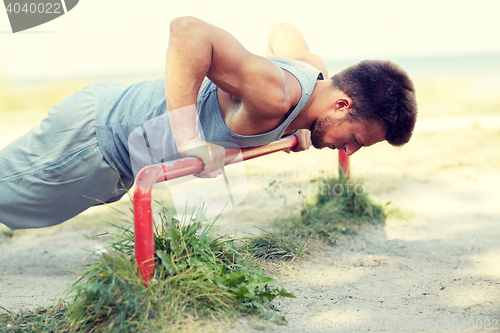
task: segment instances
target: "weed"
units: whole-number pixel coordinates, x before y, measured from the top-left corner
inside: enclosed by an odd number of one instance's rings
[[[6,230],[1,232],[1,235],[5,236],[7,238],[13,238],[14,236],[14,230],[8,229]]]
[[[206,224],[202,206],[189,215],[185,214],[181,220],[175,219],[165,207],[159,216],[154,237],[156,271],[147,288],[139,275],[134,256],[134,238],[131,222],[127,225],[116,225],[115,240],[105,248],[101,246],[86,261],[94,260],[83,265],[84,269],[73,286],[66,291],[66,306],[50,307],[29,312],[0,314],[0,323],[11,332],[105,332],[167,332],[202,325],[206,322],[212,325],[214,319],[227,323],[238,314],[249,315],[271,320],[276,323],[284,323],[285,319],[272,313],[270,302],[277,297],[295,297],[283,289],[277,288],[273,279],[264,275],[262,271],[250,264],[249,255],[245,247],[246,241],[225,235],[217,235],[213,222]]]
[[[284,226],[285,230],[294,232],[306,236],[316,236],[325,237],[335,244],[336,238],[342,235],[356,234],[360,226],[367,223],[383,223],[386,217],[383,208],[379,205],[372,202],[365,191],[360,191],[360,183],[351,182],[347,179],[341,179],[331,178],[329,179],[318,179],[321,183],[321,188],[325,188],[329,191],[320,191],[310,202],[304,201],[300,214],[292,216],[285,221],[279,221],[280,224]]]
[[[67,326],[67,323],[64,319],[66,308],[63,303],[58,303],[58,304],[44,308],[40,308],[30,311],[25,310],[18,313],[14,313],[2,307],[0,307],[8,313],[0,315],[0,332],[15,332],[32,333],[49,332],[53,333],[58,332],[68,332],[63,328]]]
[[[277,297],[295,297],[285,290],[274,287],[275,282],[272,278],[264,276],[261,270],[254,267],[249,267],[245,260],[246,254],[241,248],[237,239],[214,234],[213,222],[203,226],[204,217],[202,208],[181,221],[177,220],[164,208],[154,238],[156,253],[155,257],[156,267],[155,276],[147,289],[138,274],[133,254],[133,234],[130,227],[122,226],[115,242],[108,247],[110,251],[101,254],[98,260],[89,264],[71,290],[75,294],[68,310],[71,331],[94,330],[108,332],[151,332],[171,327],[176,327],[189,318],[206,319],[223,318],[230,319],[238,313],[242,313],[267,317],[272,317],[268,310],[270,302]]]
[[[270,233],[262,229],[260,229],[265,235],[250,237],[244,239],[242,249],[247,252],[252,256],[259,259],[284,260],[288,260],[293,261],[297,258],[304,256],[308,254],[307,243],[302,240],[299,235],[286,235],[282,233]]]
[[[406,209],[403,209],[394,205],[393,203],[389,201],[385,204],[384,211],[387,218],[393,218],[398,220],[407,221],[412,217],[414,213],[410,210]]]

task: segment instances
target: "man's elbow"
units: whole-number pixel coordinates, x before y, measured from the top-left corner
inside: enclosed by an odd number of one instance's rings
[[[180,17],[173,19],[170,23],[170,33],[171,35],[175,34],[184,33],[192,31],[197,28],[204,23],[204,22],[196,18],[189,16],[183,16],[185,17]]]

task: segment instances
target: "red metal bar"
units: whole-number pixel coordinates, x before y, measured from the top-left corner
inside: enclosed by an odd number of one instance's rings
[[[154,255],[154,236],[151,200],[152,189],[154,184],[181,177],[198,173],[203,170],[203,164],[201,160],[195,157],[188,157],[182,159],[144,167],[137,175],[135,181],[135,187],[133,205],[134,209],[134,227],[135,249],[136,258],[141,276],[147,286],[154,275],[155,270]],[[226,149],[225,165],[231,164],[265,155],[279,151],[294,148],[297,144],[297,139],[294,135],[293,136],[259,147],[241,149],[241,155],[239,150],[233,149]]]
[[[350,179],[350,169],[349,156],[347,156],[344,150],[339,150],[339,179]]]

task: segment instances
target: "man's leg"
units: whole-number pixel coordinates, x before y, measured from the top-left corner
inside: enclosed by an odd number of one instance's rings
[[[125,193],[121,186],[118,174],[106,163],[98,147],[95,132],[95,113],[97,97],[105,86],[101,84],[89,86],[69,97],[52,109],[41,124],[0,151],[0,222],[13,229],[45,227],[61,223],[92,206],[105,202],[114,201]],[[131,187],[133,181],[125,180],[127,187]]]

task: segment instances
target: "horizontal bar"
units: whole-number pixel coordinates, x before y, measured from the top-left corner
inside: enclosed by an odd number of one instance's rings
[[[151,203],[153,184],[163,182],[184,176],[196,174],[202,171],[204,167],[202,162],[199,158],[193,157],[188,157],[178,160],[147,166],[140,170],[135,179],[135,187],[133,204],[134,218],[134,227],[135,249],[136,258],[141,276],[146,286],[154,275],[155,270],[154,255],[154,235]],[[251,159],[283,150],[292,149],[297,146],[297,139],[294,135],[263,146],[248,148],[244,148],[240,150],[230,148],[226,150],[225,165],[228,165]]]

